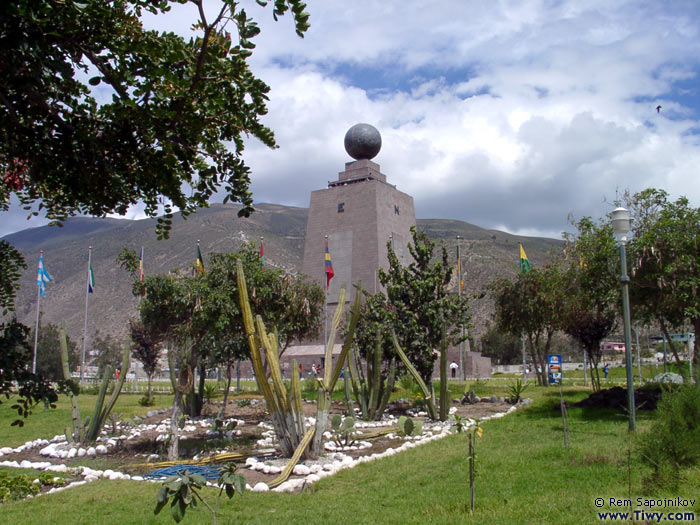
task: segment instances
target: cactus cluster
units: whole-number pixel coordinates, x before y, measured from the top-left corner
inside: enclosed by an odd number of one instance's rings
[[[359,316],[360,297],[356,297],[346,340],[336,363],[332,367],[332,352],[345,301],[345,285],[341,288],[325,351],[325,362],[324,377],[318,380],[318,395],[316,424],[306,431],[303,416],[300,382],[297,374],[292,373],[289,388],[283,382],[280,367],[277,341],[274,334],[268,334],[261,316],[252,317],[243,267],[241,261],[237,262],[237,280],[240,305],[257,384],[260,391],[264,396],[283,455],[291,459],[279,477],[268,486],[273,487],[283,482],[303,455],[318,456],[321,449],[323,433],[327,427],[330,404],[330,396],[340,375],[342,366],[348,353]],[[263,351],[271,378],[268,382],[263,364]],[[297,362],[292,360],[292,370],[298,370]]]
[[[386,379],[382,377],[382,368],[384,359],[383,352],[381,325],[376,328],[375,347],[366,349],[366,366],[364,370],[357,351],[353,348],[348,358],[349,369],[354,396],[359,405],[362,419],[368,421],[381,419],[393,390],[396,377],[396,362],[393,356],[390,361]]]
[[[355,426],[355,419],[350,416],[344,418],[338,414],[335,414],[331,419],[331,428],[333,440],[338,447],[343,447],[352,446],[355,442],[355,437],[357,436],[358,432]]]
[[[250,306],[242,263],[238,260],[237,275],[240,305],[249,346],[253,368],[258,388],[265,400],[282,453],[286,457],[291,457],[301,442],[306,430],[303,415],[300,382],[297,374],[291,374],[291,381],[288,389],[283,381],[280,369],[277,341],[274,333],[268,334],[262,319],[259,315],[254,319]],[[268,381],[263,359],[267,364],[270,376]],[[296,370],[298,366],[295,359],[292,363],[292,370]]]
[[[422,429],[423,421],[415,421],[411,418],[406,416],[400,416],[398,421],[397,430],[399,435],[406,436],[416,436],[422,434]]]

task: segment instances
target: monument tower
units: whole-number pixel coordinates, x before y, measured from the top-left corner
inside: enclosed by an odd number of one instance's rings
[[[340,172],[337,180],[329,182],[327,189],[316,190],[311,193],[304,252],[303,271],[325,288],[326,284],[324,263],[326,235],[334,272],[328,292],[328,311],[330,317],[337,304],[338,294],[342,284],[347,283],[347,301],[353,300],[355,290],[353,285],[361,282],[364,289],[372,293],[383,290],[377,278],[378,267],[388,269],[387,242],[391,242],[402,265],[409,264],[411,256],[407,248],[410,238],[410,228],[416,225],[413,198],[387,182],[387,177],[380,172],[380,166],[372,160],[381,150],[381,137],[376,128],[367,124],[357,124],[348,130],[344,141],[346,152],[356,160],[345,163],[345,170]]]

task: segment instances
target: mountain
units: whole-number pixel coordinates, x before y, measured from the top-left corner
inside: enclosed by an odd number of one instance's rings
[[[44,226],[14,233],[3,238],[14,245],[25,257],[28,267],[21,279],[16,305],[17,319],[31,327],[35,324],[37,303],[36,266],[40,250],[44,252],[45,266],[54,279],[48,286],[47,296],[41,299],[42,323],[64,323],[72,340],[81,341],[85,318],[88,245],[92,247],[92,263],[96,290],[88,298],[88,343],[97,333],[125,336],[128,318],[136,314],[137,299],[131,296],[131,278],[114,261],[123,247],[137,251],[144,246],[144,268],[146,275],[164,273],[175,268],[190,268],[195,260],[198,240],[206,264],[209,253],[236,251],[245,240],[257,244],[264,238],[266,264],[300,272],[302,262],[308,209],[271,204],[258,204],[250,218],[238,218],[239,205],[213,204],[184,220],[179,216],[174,217],[170,239],[158,241],[155,234],[156,219],[134,220],[123,219],[71,218],[61,227]],[[439,219],[419,219],[417,223],[432,239],[445,244],[453,262],[456,257],[456,235],[460,236],[464,278],[464,293],[478,294],[488,282],[499,276],[514,276],[518,270],[519,259],[518,242],[522,242],[533,266],[544,264],[551,250],[560,251],[564,243],[553,239],[515,236],[507,233],[482,228],[462,221]],[[473,332],[477,339],[491,317],[493,306],[489,297],[472,300]]]

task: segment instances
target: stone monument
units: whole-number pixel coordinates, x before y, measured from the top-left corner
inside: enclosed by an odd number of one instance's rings
[[[347,284],[347,301],[351,301],[355,293],[354,285],[361,283],[363,288],[372,293],[384,290],[376,277],[378,267],[388,269],[387,242],[391,242],[400,262],[405,265],[410,263],[410,255],[407,246],[411,238],[409,229],[416,224],[413,198],[387,182],[387,177],[380,172],[380,166],[371,160],[380,152],[382,142],[380,133],[370,124],[355,124],[345,135],[345,149],[354,160],[345,164],[345,170],[340,172],[337,180],[328,182],[328,188],[311,192],[302,271],[325,288],[325,242],[327,238],[334,274],[328,290],[328,315],[330,319],[337,304],[339,290],[343,282]]]

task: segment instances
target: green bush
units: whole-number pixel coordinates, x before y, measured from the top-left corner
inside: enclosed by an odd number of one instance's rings
[[[318,390],[318,382],[314,379],[305,379],[301,384],[301,388],[302,392],[306,397],[315,396]]]
[[[138,402],[139,405],[145,407],[150,407],[156,405],[155,396],[151,396],[150,402],[147,395],[145,395],[139,399]]]
[[[30,495],[35,495],[39,493],[40,489],[40,485],[35,483],[26,475],[22,474],[11,476],[6,472],[0,472],[0,503],[22,499]]]
[[[410,374],[404,374],[399,378],[398,383],[401,388],[405,391],[413,392],[417,386],[416,382]]]
[[[652,467],[652,475],[644,479],[647,485],[653,487],[666,487],[673,488],[680,480],[680,468],[693,466],[700,463],[700,387],[695,385],[683,385],[665,391],[657,408],[657,418],[650,429],[639,436],[638,446],[642,461]]]

